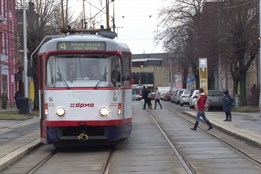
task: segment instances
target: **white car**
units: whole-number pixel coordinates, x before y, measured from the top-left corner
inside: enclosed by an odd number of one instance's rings
[[[174,99],[173,99],[175,104],[180,104],[180,97],[183,92],[184,89],[178,89],[175,94]]]
[[[184,89],[181,95],[180,94],[179,102],[180,106],[187,105],[189,105],[190,98],[192,93],[192,90],[190,89]]]
[[[194,90],[190,98],[189,103],[189,108],[194,109],[195,107],[195,103],[197,100],[200,94],[199,90]]]

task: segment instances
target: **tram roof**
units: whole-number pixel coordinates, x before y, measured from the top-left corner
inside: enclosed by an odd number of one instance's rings
[[[153,61],[161,61],[164,59],[160,58],[147,58],[143,59],[132,59],[132,62],[140,62]]]
[[[80,35],[75,34],[73,35],[65,35],[61,37],[51,39],[42,45],[39,51],[39,53],[42,53],[48,51],[54,51],[58,50],[57,48],[57,44],[60,42],[87,42],[85,43],[92,42],[104,42],[106,45],[105,50],[108,51],[119,51],[130,52],[130,49],[127,44],[119,42],[119,41],[104,37],[99,35],[87,34],[78,34]]]

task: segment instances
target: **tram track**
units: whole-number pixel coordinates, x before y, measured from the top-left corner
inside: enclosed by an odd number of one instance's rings
[[[203,131],[210,136],[216,139],[229,147],[235,151],[240,154],[244,157],[250,161],[254,164],[259,166],[260,168],[261,166],[261,162],[252,157],[246,153],[242,150],[238,148],[237,148],[232,144],[229,142],[225,141],[221,138],[219,138],[215,133],[211,133],[214,131],[208,131],[199,127],[197,128],[201,130],[202,131]],[[176,112],[171,109],[171,108],[167,106],[167,108],[165,109],[167,109],[171,112],[178,116],[184,120],[185,120],[193,125],[194,123],[189,120],[192,120],[188,118],[186,114],[180,114],[180,112]]]
[[[57,150],[52,151],[49,155],[48,155],[45,157],[33,167],[28,171],[27,170],[26,174],[33,174],[42,166],[48,161],[52,158],[57,154]]]
[[[102,169],[101,174],[109,174],[110,164],[112,156],[115,150],[115,146],[113,146],[110,151],[105,162],[104,168]]]
[[[68,173],[90,173],[94,172],[102,174],[109,174],[111,159],[115,150],[115,146],[110,146],[102,147],[104,146],[92,147],[80,147],[76,149],[66,148],[59,149],[55,149],[51,147],[42,146],[15,163],[12,167],[6,169],[2,174],[17,173],[34,174],[38,174],[44,173],[47,171],[56,171]],[[17,171],[17,168],[23,168],[23,171]],[[32,161],[31,159],[36,159]],[[27,162],[30,161],[30,164]]]
[[[259,167],[260,169],[261,167],[261,162],[250,155],[242,149],[236,147],[230,142],[228,142],[219,137],[219,134],[215,133],[218,131],[220,132],[220,130],[208,131],[199,127],[198,126],[198,131],[201,131],[208,135],[209,137],[213,138],[226,146],[230,149],[241,155],[242,157],[246,159],[254,165]],[[196,171],[190,163],[188,159],[186,159],[186,158],[179,149],[177,144],[176,144],[172,141],[170,139],[167,135],[167,134],[161,126],[160,124],[155,117],[153,111],[149,111],[150,115],[152,119],[160,130],[177,156],[185,170],[189,173],[197,173]],[[192,125],[193,126],[195,120],[191,117],[186,114],[182,113],[179,109],[178,111],[173,110],[173,108],[169,106],[164,106],[164,109],[168,111],[172,115],[174,115],[180,119]]]
[[[188,174],[194,174],[196,173],[192,166],[189,163],[182,154],[178,148],[177,145],[176,145],[172,142],[171,141],[167,135],[166,134],[164,130],[162,129],[160,125],[155,118],[151,112],[150,111],[150,115],[152,119],[157,126],[164,137],[170,146],[176,156],[187,173]]]

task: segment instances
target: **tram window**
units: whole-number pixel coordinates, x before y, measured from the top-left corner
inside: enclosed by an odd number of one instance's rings
[[[71,62],[66,66],[68,66],[67,70],[68,68],[67,75],[67,79],[71,82],[75,81],[77,79],[77,75],[76,66],[75,62]]]
[[[47,82],[47,87],[53,87],[55,83],[56,80],[54,79],[56,78],[55,71],[55,59],[52,58],[51,57],[47,63],[46,73],[47,72],[46,74],[47,78],[46,84]]]
[[[52,56],[48,59],[47,64],[46,71],[46,83],[47,87],[95,87],[99,81],[99,87],[107,87],[111,84],[107,81],[108,75],[110,58],[107,57],[101,58],[83,57],[71,56],[73,57]],[[90,75],[91,70],[96,73],[97,76],[95,78]],[[97,66],[96,71],[91,68],[92,64]]]
[[[121,70],[120,61],[119,57],[112,57],[111,66],[111,82],[114,87],[120,87],[121,85],[121,73],[122,75]]]
[[[131,57],[129,56],[127,56],[123,58],[123,62],[122,65],[123,63],[122,81],[124,82],[124,86],[126,87],[131,85],[130,81],[131,71]]]
[[[99,80],[100,79],[102,75],[99,71],[98,65],[96,64],[91,64],[89,69],[90,69],[89,75],[88,76],[90,80]]]

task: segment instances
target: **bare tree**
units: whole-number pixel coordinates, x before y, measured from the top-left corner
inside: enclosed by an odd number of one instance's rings
[[[53,34],[57,33],[57,25],[52,25],[55,19],[59,13],[61,8],[60,6],[60,2],[56,0],[33,0],[31,1],[27,4],[23,4],[23,0],[18,0],[18,4],[21,4],[22,9],[25,5],[26,6],[27,16],[27,27],[28,25],[27,31],[28,39],[27,37],[28,54],[30,55],[39,44],[43,38],[45,36],[49,34]],[[20,33],[21,37],[22,39],[22,33]]]
[[[17,0],[17,7],[26,8],[27,18],[27,39],[28,57],[37,56],[32,54],[45,36],[50,35],[61,34],[61,23],[62,19],[61,10],[61,1],[53,0],[32,0],[27,4],[23,4],[23,0]],[[31,63],[29,60],[29,65],[34,65],[28,70],[27,74],[33,77],[34,81],[37,82],[37,62],[35,58]],[[34,104],[36,110],[38,107],[38,96],[37,83],[33,83],[35,84],[35,99]],[[22,41],[23,35],[22,30],[19,30],[20,41]],[[72,14],[68,14],[69,18],[67,21],[72,21]],[[21,46],[24,44],[20,44]]]
[[[160,15],[165,16],[163,21],[167,29],[160,34],[160,39],[164,39],[164,45],[166,50],[178,54],[182,61],[189,62],[193,70],[197,80],[198,78],[198,58],[203,56],[208,58],[209,80],[209,87],[213,87],[215,77],[213,75],[218,73],[217,64],[218,66],[220,60],[223,67],[230,70],[226,73],[231,73],[234,83],[234,93],[240,93],[240,100],[243,105],[246,105],[246,74],[250,65],[256,57],[258,49],[257,22],[257,0],[218,0],[209,2],[202,0],[173,0],[172,5],[167,8],[162,10]],[[181,65],[186,66],[180,61],[179,61]]]
[[[259,42],[257,32],[257,1],[253,0],[252,1],[246,0],[224,0],[220,5],[220,9],[222,28],[221,27],[222,33],[221,44],[223,45],[222,52],[225,53],[224,57],[223,61],[225,65],[229,65],[230,71],[232,75],[233,80],[234,84],[234,93],[240,93],[240,101],[242,105],[247,105],[246,94],[246,75],[249,68],[251,64],[256,57],[258,49]]]
[[[206,4],[206,0],[174,0],[172,5],[161,11],[160,15],[161,17],[165,16],[163,22],[166,26],[166,30],[161,33],[159,38],[164,40],[164,46],[167,51],[178,53],[179,57],[180,57],[179,62],[183,68],[183,72],[184,78],[186,78],[188,71],[187,72],[188,66],[191,66],[193,71],[196,78],[196,86],[199,87],[198,62],[199,58],[203,58],[207,57],[210,63],[210,66],[208,66],[210,74],[209,79],[214,79],[214,73],[217,68],[216,64],[217,58],[217,51],[215,48],[217,43],[213,42],[213,34],[215,38],[217,32],[213,32],[216,27],[214,27],[216,16],[215,18],[208,19],[209,15],[204,15],[203,10],[204,5]],[[212,21],[212,25],[208,24]],[[212,28],[212,30],[209,29]]]

